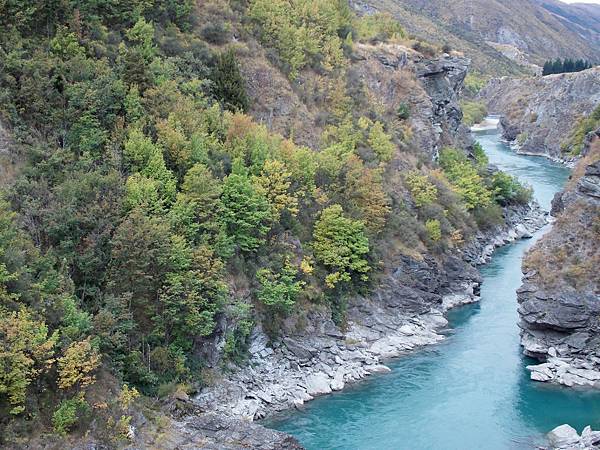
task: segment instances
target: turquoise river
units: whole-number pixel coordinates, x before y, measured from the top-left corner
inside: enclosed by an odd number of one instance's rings
[[[451,312],[448,316],[452,330],[442,344],[426,348],[411,355],[388,362],[393,371],[389,374],[374,376],[343,391],[311,401],[300,411],[292,411],[264,425],[292,434],[309,450],[332,450],[461,449],[530,449],[543,442],[545,433],[562,423],[569,423],[580,431],[587,424],[600,429],[600,394],[550,386],[530,381],[526,365],[533,362],[520,353],[516,291],[521,281],[521,261],[524,254],[542,234],[543,230],[530,240],[521,241],[498,250],[491,263],[482,268],[483,279],[480,303],[460,308]],[[516,176],[533,187],[536,198],[545,209],[549,209],[554,194],[562,189],[568,177],[568,170],[544,158],[517,155],[504,144],[496,131],[478,132],[475,137],[483,146],[491,162],[503,170]]]

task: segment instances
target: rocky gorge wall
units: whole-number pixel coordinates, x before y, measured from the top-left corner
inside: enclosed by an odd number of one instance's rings
[[[543,155],[559,160],[571,160],[570,156],[563,153],[561,146],[567,140],[579,118],[589,115],[600,102],[600,68],[596,67],[582,72],[539,77],[494,79],[479,93],[480,98],[486,102],[490,113],[502,115],[501,124],[504,138],[516,144],[517,151],[524,154]]]
[[[478,234],[460,250],[436,257],[426,254],[419,258],[396,254],[385,260],[385,269],[375,288],[369,295],[349,299],[347,327],[336,327],[328,310],[311,309],[300,328],[291,320],[285,323],[281,338],[273,342],[259,325],[253,330],[249,349],[250,359],[245,365],[218,379],[186,402],[201,412],[215,414],[222,419],[254,421],[291,408],[298,408],[315,397],[337,391],[372,374],[389,371],[386,360],[441,341],[444,337],[440,333],[447,325],[444,312],[453,307],[477,301],[480,277],[476,267],[488,260],[494,249],[520,238],[528,237],[547,222],[537,204],[530,207],[505,208],[505,224]],[[461,124],[462,114],[458,101],[469,62],[464,58],[448,55],[428,60],[400,46],[365,46],[356,47],[352,69],[381,101],[389,111],[394,111],[399,101],[408,101],[411,108],[410,122],[414,135],[412,143],[431,159],[443,145],[454,145],[468,150],[473,141],[468,130]],[[399,84],[400,79],[410,79],[414,83],[408,95]],[[404,161],[398,156],[392,166],[399,173],[404,169]],[[196,419],[189,416],[180,422],[183,430]],[[275,116],[271,123],[274,128],[282,125]],[[216,350],[221,344],[217,339],[210,345]]]
[[[543,362],[529,367],[532,380],[562,384],[568,386],[592,386],[600,389],[600,278],[597,273],[600,262],[600,139],[590,139],[585,158],[580,161],[565,192],[554,198],[552,214],[558,218],[554,227],[534,248],[525,258],[523,284],[518,291],[521,337],[524,353]]]

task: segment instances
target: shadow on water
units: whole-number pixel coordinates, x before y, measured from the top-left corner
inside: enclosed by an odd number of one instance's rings
[[[392,373],[385,375],[378,375],[342,391],[310,402],[301,410],[289,412],[263,424],[295,435],[308,450],[341,449],[345,450],[428,449],[504,449],[529,448],[543,439],[544,434],[557,425],[570,423],[580,430],[585,425],[600,426],[600,394],[547,386],[530,381],[525,366],[532,362],[522,355],[519,338],[516,290],[521,282],[521,263],[524,252],[542,235],[541,231],[531,240],[518,242],[497,251],[491,263],[482,269],[481,302],[451,311],[448,316],[451,329],[443,343],[390,362]],[[516,155],[500,140],[497,132],[476,134],[492,163],[531,185],[540,204],[547,210],[555,193],[561,189],[568,177],[568,171],[563,167],[541,158]]]

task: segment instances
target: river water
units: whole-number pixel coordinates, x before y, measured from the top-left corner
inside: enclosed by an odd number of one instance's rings
[[[543,230],[530,240],[521,241],[498,250],[490,263],[482,269],[481,303],[450,311],[449,319],[452,330],[443,343],[390,362],[391,373],[372,377],[341,392],[319,398],[307,404],[302,411],[292,411],[265,425],[295,435],[308,450],[353,449],[359,450],[484,449],[525,449],[544,442],[543,436],[554,427],[567,422],[580,431],[588,424],[597,429],[600,425],[600,394],[545,385],[531,381],[525,366],[533,362],[522,355],[519,340],[516,292],[521,280],[521,261],[524,253],[543,234]],[[474,135],[487,152],[490,162],[507,172],[515,175],[534,188],[535,196],[545,209],[549,209],[553,195],[562,189],[568,177],[568,170],[544,158],[516,155],[501,141],[497,131],[484,131]]]

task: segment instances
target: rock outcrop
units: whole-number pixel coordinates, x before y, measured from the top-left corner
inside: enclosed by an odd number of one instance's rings
[[[413,136],[412,146],[434,158],[442,145],[453,145],[464,148],[473,144],[468,129],[461,125],[462,113],[459,104],[459,98],[470,64],[470,60],[457,54],[446,54],[433,58],[426,58],[418,52],[401,44],[387,43],[371,44],[355,43],[348,72],[360,96],[365,91],[382,106],[382,117],[391,122],[397,120],[398,107],[404,103],[411,110],[409,121]],[[315,148],[319,146],[327,114],[316,99],[320,94],[314,92],[314,86],[320,82],[311,71],[302,73],[296,83],[291,82],[269,63],[262,50],[256,48],[256,54],[242,59],[244,74],[248,81],[248,92],[252,100],[251,114],[259,121],[266,124],[271,130],[286,136],[292,136],[296,142]]]
[[[303,448],[296,439],[291,436],[244,420],[221,416],[214,414],[205,414],[193,417],[181,423],[175,423],[173,428],[161,442],[161,448],[168,448],[210,450],[242,450],[246,449],[265,450],[302,450]]]
[[[441,136],[450,136],[454,137],[454,142],[441,142],[445,144],[453,144],[458,142],[458,147],[465,148],[472,144],[472,140],[469,131],[462,123],[463,114],[459,104],[459,97],[471,61],[465,58],[446,55],[436,59],[419,61],[414,65],[417,76],[423,85],[431,100],[433,113],[432,122],[434,128],[444,132]],[[439,145],[434,147],[437,151]]]
[[[600,68],[593,68],[583,72],[517,79],[505,78],[492,80],[479,95],[486,101],[490,113],[502,115],[501,124],[505,138],[516,143],[518,152],[526,154],[543,155],[556,159],[570,159],[561,151],[561,144],[565,142],[580,117],[590,114],[600,102]]]
[[[580,163],[566,192],[557,195],[553,203],[553,214],[558,217],[554,229],[541,240],[525,259],[523,284],[518,291],[521,339],[525,354],[543,361],[542,364],[529,366],[532,380],[562,384],[568,386],[586,386],[600,388],[600,278],[597,273],[600,260],[600,141],[592,143],[587,156]]]

